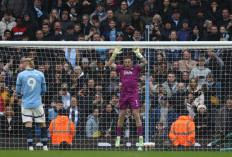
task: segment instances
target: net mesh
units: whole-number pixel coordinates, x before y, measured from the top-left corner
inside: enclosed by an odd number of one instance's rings
[[[63,48],[47,47],[32,47],[2,46],[0,49],[0,66],[1,70],[0,81],[1,94],[0,101],[1,126],[0,133],[0,149],[27,149],[27,141],[21,112],[22,98],[15,93],[17,75],[24,70],[23,62],[27,56],[34,59],[35,68],[44,73],[46,80],[47,92],[42,96],[42,100],[46,118],[46,125],[48,129],[48,145],[49,149],[97,150],[138,150],[138,136],[135,119],[132,110],[128,107],[125,118],[121,138],[121,143],[119,148],[115,147],[115,141],[117,134],[117,124],[119,113],[119,105],[120,93],[122,86],[119,74],[105,64],[110,58],[114,50],[104,47],[67,47]],[[148,65],[140,71],[138,84],[139,98],[141,106],[139,110],[143,128],[144,140],[145,138],[145,127],[147,126],[148,144],[146,149],[153,150],[215,150],[232,147],[232,139],[231,135],[232,129],[232,97],[230,97],[232,84],[231,78],[232,58],[231,48],[219,48],[211,46],[206,48],[166,47],[141,48],[140,51],[149,61]],[[174,141],[172,136],[170,140],[171,125],[185,112],[192,118],[195,125],[195,146],[181,146],[175,147],[172,142]],[[71,146],[63,142],[59,145],[55,144],[49,132],[52,120],[56,120],[59,108],[67,109],[67,115],[69,120],[73,122],[75,133]],[[131,48],[124,46],[123,53],[116,57],[115,63],[120,65],[124,64],[124,57],[131,56],[134,65],[139,64],[140,60],[133,53]],[[42,149],[41,132],[40,127],[33,122],[33,129],[34,149]],[[189,136],[191,133],[186,128],[182,132],[179,128],[179,134],[174,130],[175,135]],[[149,100],[146,100],[146,88],[149,88]],[[145,104],[149,105],[149,114],[145,113]],[[149,119],[149,124],[145,124],[146,119]],[[62,141],[68,141],[64,137]],[[146,82],[146,77],[150,80]]]

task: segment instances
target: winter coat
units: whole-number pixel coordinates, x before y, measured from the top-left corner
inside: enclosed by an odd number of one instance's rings
[[[11,17],[9,22],[6,22],[4,17],[3,17],[1,22],[0,20],[0,35],[3,36],[4,36],[4,31],[7,29],[12,30],[12,28],[16,26],[15,18],[13,17]]]
[[[117,17],[117,19],[123,23],[124,21],[127,25],[130,20],[132,16],[132,12],[128,10],[124,13],[120,10],[119,10],[115,12],[115,17]]]
[[[90,138],[94,136],[92,135],[97,131],[99,130],[99,124],[98,126],[99,121],[97,117],[96,119],[92,114],[88,116],[88,119],[86,123],[86,136]]]
[[[178,88],[178,82],[174,82],[170,88],[168,81],[167,83],[167,81],[162,84],[163,88],[167,93],[167,97],[169,97],[170,98],[173,94],[177,92]]]
[[[187,41],[187,40],[189,36],[192,31],[191,29],[186,30],[182,29],[178,31],[179,39],[181,41]]]
[[[7,10],[12,10],[13,15],[14,17],[19,16],[19,17],[23,16],[24,12],[25,13],[28,6],[28,5],[27,1],[29,0],[5,0],[2,2],[1,11],[5,12]]]
[[[198,84],[201,85],[205,84],[206,82],[206,77],[211,71],[211,70],[205,67],[196,67],[194,68],[193,68],[190,75],[190,79],[193,78],[197,78],[199,76],[200,78],[198,80]]]
[[[56,119],[51,121],[50,125],[49,130],[51,136],[52,142],[52,144],[59,144],[64,141],[70,144],[72,144],[72,140],[75,136],[75,127],[73,122],[69,120],[68,116],[61,116],[59,115]]]
[[[171,130],[169,134],[170,141],[172,142],[174,146],[182,145],[183,146],[194,146],[195,142],[195,122],[194,124],[193,119],[187,116],[180,116],[176,121],[172,123]]]

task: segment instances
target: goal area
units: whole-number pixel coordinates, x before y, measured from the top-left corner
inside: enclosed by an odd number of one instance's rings
[[[92,42],[18,41],[0,41],[0,67],[1,71],[0,80],[0,150],[10,149],[8,150],[28,149],[24,125],[22,121],[22,96],[17,95],[15,91],[17,77],[19,73],[25,70],[23,63],[26,58],[34,59],[35,68],[44,74],[46,82],[47,91],[42,97],[43,107],[45,112],[48,141],[48,148],[52,150],[122,150],[129,151],[136,150],[159,151],[219,151],[232,150],[232,42],[223,41],[219,42],[106,42]],[[138,91],[140,107],[139,111],[143,129],[144,147],[140,149],[136,123],[129,101],[123,126],[120,147],[115,147],[115,141],[117,137],[117,125],[119,114],[119,110],[122,85],[119,72],[106,65],[112,55],[116,47],[121,47],[123,52],[115,58],[115,64],[123,66],[125,57],[130,57],[134,66],[141,63],[133,52],[133,48],[138,48],[149,64],[141,69],[138,82]],[[32,132],[34,141],[33,145],[36,150],[42,149],[41,132],[40,127],[33,122]],[[59,126],[59,131],[54,131],[55,120],[61,115],[67,117],[67,121],[73,124],[74,129]],[[183,120],[184,116],[195,125],[193,130],[189,131],[189,124],[175,127],[177,121]],[[57,144],[55,138],[66,133],[70,130],[71,143],[63,137],[61,144]],[[191,146],[174,145],[176,140],[183,144],[181,137],[188,137]],[[59,109],[65,109],[66,113],[59,113]]]

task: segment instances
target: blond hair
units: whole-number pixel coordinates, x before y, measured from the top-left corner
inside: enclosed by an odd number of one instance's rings
[[[34,63],[34,59],[32,58],[27,58],[26,57],[25,62],[28,62],[31,69],[32,67],[34,70],[35,66]]]

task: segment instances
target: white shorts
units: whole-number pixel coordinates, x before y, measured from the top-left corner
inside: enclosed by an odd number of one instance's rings
[[[45,121],[45,114],[42,104],[40,107],[36,108],[23,108],[22,106],[22,119],[23,123],[28,122],[33,122],[33,118],[36,123],[45,123],[46,119]]]

